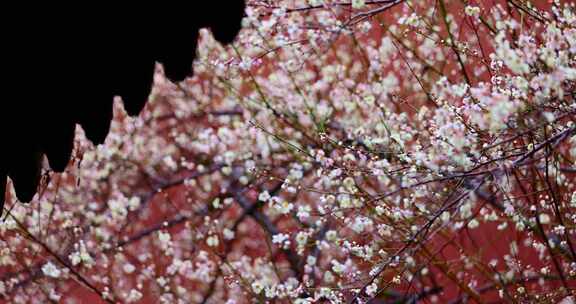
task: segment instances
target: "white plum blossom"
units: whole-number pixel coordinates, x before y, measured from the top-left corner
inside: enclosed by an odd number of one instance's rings
[[[45,275],[52,278],[58,278],[61,276],[62,272],[56,265],[51,262],[48,262],[42,266],[42,271],[44,274]]]
[[[366,3],[365,4],[365,0],[351,0],[352,2],[352,7],[355,9],[359,9],[364,7]]]
[[[465,11],[466,15],[473,17],[478,17],[480,13],[480,8],[476,6],[471,6],[469,5],[465,7]]]
[[[89,252],[84,241],[80,241],[79,243],[75,244],[74,248],[75,246],[76,251],[71,254],[70,254],[69,258],[73,266],[74,265],[75,266],[79,264],[82,264],[87,267],[90,268],[94,265],[94,261]]]
[[[288,248],[290,245],[290,239],[289,235],[282,233],[277,234],[273,235],[272,239],[272,243],[274,244],[278,244],[281,248]]]

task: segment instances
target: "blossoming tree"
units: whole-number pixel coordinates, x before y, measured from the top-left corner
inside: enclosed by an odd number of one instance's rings
[[[466,1],[340,0],[249,1],[243,32],[234,46],[224,49],[207,32],[203,32],[195,77],[177,85],[166,80],[159,65],[148,106],[138,118],[127,117],[118,101],[111,133],[104,145],[92,147],[78,128],[76,150],[80,152],[65,174],[52,176],[46,188],[31,205],[16,204],[8,196],[7,215],[0,225],[0,300],[9,303],[83,302],[138,303],[508,303],[572,303],[576,281],[576,6],[570,1],[539,4],[523,0]]]

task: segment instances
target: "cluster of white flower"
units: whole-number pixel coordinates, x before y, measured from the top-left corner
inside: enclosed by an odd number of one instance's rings
[[[376,297],[399,302],[398,294],[439,302],[481,299],[497,287],[509,302],[553,302],[566,297],[561,278],[569,285],[576,277],[573,253],[576,218],[576,94],[576,16],[574,5],[554,4],[505,6],[509,2],[389,1],[281,0],[249,2],[242,33],[232,49],[221,48],[207,31],[202,31],[195,77],[177,85],[165,80],[159,67],[149,105],[139,118],[125,117],[118,105],[111,135],[105,144],[94,149],[80,136],[80,150],[87,150],[81,163],[53,181],[40,199],[29,206],[16,205],[0,226],[0,267],[0,294],[5,297],[62,301],[77,283],[67,279],[71,267],[112,301],[134,303],[150,298],[162,303],[218,302],[243,304],[257,301],[301,303],[365,303]],[[538,288],[518,286],[521,278],[537,281]],[[51,285],[44,290],[31,283],[47,278]],[[508,254],[501,257],[482,248],[496,248]],[[53,262],[55,253],[71,265]]]

